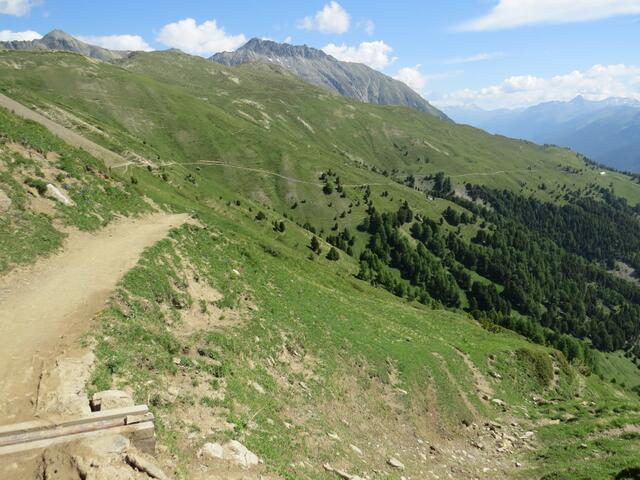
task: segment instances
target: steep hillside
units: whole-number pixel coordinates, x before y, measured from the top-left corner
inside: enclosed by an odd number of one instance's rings
[[[639,140],[640,136],[640,102],[628,99],[612,98],[597,102],[578,97],[569,102],[548,102],[525,109],[487,111],[471,108],[451,108],[446,110],[456,121],[473,125],[491,132],[529,140],[539,143],[547,143],[565,146],[584,154],[596,161],[624,171],[640,172]]]
[[[12,239],[16,225],[44,240],[1,251],[6,271],[60,248],[65,224],[96,230],[119,214],[132,215],[158,209],[191,213],[198,223],[184,226],[146,252],[113,293],[109,305],[92,324],[90,347],[97,357],[87,385],[88,392],[115,387],[129,390],[138,402],[148,402],[156,415],[160,444],[156,461],[178,478],[335,478],[344,474],[373,478],[612,478],[628,478],[638,465],[639,383],[637,338],[640,334],[640,288],[608,271],[616,261],[638,269],[640,186],[629,176],[597,168],[570,151],[495,136],[402,107],[372,105],[332,95],[271,64],[248,64],[232,68],[176,52],[138,53],[111,65],[69,53],[0,52],[0,90],[123,157],[123,164],[108,166],[52,137],[43,129],[1,110],[0,189],[9,195],[12,223],[0,232],[0,245]],[[239,440],[265,462],[242,471],[202,453],[205,443]],[[63,205],[41,187],[49,181],[62,186],[78,207]]]
[[[323,168],[341,168],[344,183],[379,183],[398,188],[393,180],[403,181],[409,174],[418,178],[445,170],[457,186],[469,182],[510,189],[545,200],[553,200],[565,183],[570,191],[584,190],[591,184],[607,187],[612,184],[616,194],[626,198],[632,206],[640,201],[640,187],[623,175],[612,172],[604,175],[570,151],[489,135],[480,130],[448,123],[406,108],[373,106],[329,95],[321,89],[314,88],[277,68],[262,64],[246,65],[233,69],[177,52],[136,53],[116,66],[104,63],[97,64],[76,55],[5,52],[0,57],[3,79],[0,86],[8,95],[39,107],[42,111],[68,125],[74,125],[95,140],[125,154],[136,153],[148,158],[179,162],[214,161],[260,168],[309,182],[281,182],[282,195],[271,192],[272,179],[258,175],[251,184],[241,180],[245,173],[231,168],[208,168],[205,174],[227,179],[221,183],[239,188],[255,198],[262,197],[280,203],[297,189],[319,198],[315,185]],[[21,66],[35,67],[26,75]]]
[[[90,323],[95,365],[85,374],[91,379],[82,395],[107,388],[128,389],[138,402],[149,402],[157,418],[159,441],[155,462],[176,478],[293,478],[334,479],[340,472],[374,478],[441,478],[452,474],[460,478],[605,478],[633,470],[639,455],[637,437],[640,406],[637,396],[623,384],[637,381],[633,365],[623,357],[602,358],[603,374],[585,377],[558,352],[532,344],[509,330],[487,330],[466,315],[407,302],[352,277],[357,263],[346,254],[334,262],[324,257],[330,246],[321,240],[322,255],[307,254],[311,234],[278,213],[230,193],[204,203],[195,199],[211,187],[187,183],[183,188],[143,169],[127,174],[106,180],[115,188],[144,195],[162,208],[193,212],[200,225],[185,225],[147,251],[138,265],[126,275],[103,312]],[[104,204],[100,213],[122,211],[117,203],[107,203],[83,186],[103,182],[109,170],[99,162],[64,144],[42,129],[0,109],[2,188],[15,200],[10,215],[32,214],[22,221],[32,224],[36,216],[56,230],[58,221],[72,222],[74,209],[32,189],[22,177],[58,171],[66,176],[74,202],[95,199]],[[201,453],[206,442],[223,442],[237,439],[258,454],[263,463],[244,470]],[[46,473],[67,472],[67,479],[81,478],[67,451],[45,453],[39,468]],[[30,458],[1,464],[0,473],[20,479],[16,472],[29,474]],[[98,475],[117,466],[118,454],[108,461],[93,452],[92,472]],[[60,362],[77,362],[87,349],[61,355]],[[284,223],[285,229],[272,229],[272,221]],[[34,210],[49,205],[46,216]],[[13,233],[1,232],[3,244]]]
[[[234,52],[221,52],[212,56],[211,60],[226,66],[234,66],[257,62],[278,65],[293,73],[309,83],[323,87],[344,96],[354,98],[364,102],[386,105],[404,105],[430,114],[442,119],[447,119],[446,115],[431,105],[418,94],[406,85],[363,64],[340,61],[320,50],[306,46],[297,46],[254,38]]]

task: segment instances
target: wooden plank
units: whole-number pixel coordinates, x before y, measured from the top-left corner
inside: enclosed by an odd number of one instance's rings
[[[10,445],[0,446],[0,456],[32,450],[37,449],[44,449],[54,445],[73,442],[85,439],[93,438],[105,435],[123,435],[128,437],[132,437],[133,442],[141,441],[143,445],[147,448],[152,444],[149,442],[155,438],[154,424],[150,421],[130,425],[120,426],[93,431],[86,431],[58,437],[42,439],[15,444]]]
[[[120,426],[125,426],[127,417],[119,417],[111,419],[69,425],[59,426],[52,428],[16,434],[0,438],[0,446],[29,442],[49,438],[66,436],[84,432],[102,430]],[[153,417],[150,413],[151,417],[145,418],[138,417],[139,421],[130,423],[140,423],[146,421],[153,421]]]
[[[33,421],[23,422],[15,424],[11,424],[0,426],[0,438],[16,433],[20,433],[48,428],[54,426],[55,424],[49,421],[41,420],[35,420]]]
[[[137,406],[94,412],[88,415],[54,422],[43,420],[37,420],[8,425],[0,426],[0,438],[13,435],[46,429],[90,423],[96,421],[109,420],[131,416],[144,415],[149,413],[147,405],[137,405]]]

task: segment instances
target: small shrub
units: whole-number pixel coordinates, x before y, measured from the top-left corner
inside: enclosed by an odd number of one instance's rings
[[[46,194],[47,190],[47,184],[43,181],[39,179],[35,179],[30,177],[26,179],[25,179],[24,183],[30,187],[36,189],[39,194],[43,196]]]
[[[553,365],[549,356],[545,351],[535,350],[527,348],[522,348],[516,351],[516,357],[536,383],[544,388],[549,385],[553,378]]]

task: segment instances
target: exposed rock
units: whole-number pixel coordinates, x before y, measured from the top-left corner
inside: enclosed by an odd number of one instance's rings
[[[48,183],[46,187],[47,187],[47,191],[48,195],[59,201],[61,203],[66,206],[71,206],[74,204],[72,200],[67,197],[62,191],[52,184]]]
[[[198,454],[207,458],[211,458],[224,459],[224,449],[220,444],[216,443],[205,443]]]
[[[236,440],[233,440],[225,445],[225,453],[224,458],[229,459],[241,466],[246,468],[247,467],[258,465],[259,459],[253,452],[249,451],[246,447]],[[232,454],[228,456],[227,450]]]
[[[106,391],[98,392],[93,395],[91,402],[92,411],[101,411],[120,408],[130,407],[134,406],[134,402],[130,395],[126,392],[118,390],[108,390]]]
[[[392,457],[388,459],[387,463],[391,466],[398,469],[402,470],[406,469],[405,468],[404,464],[394,457]]]
[[[361,476],[355,475],[349,474],[349,473],[342,470],[333,468],[330,464],[326,463],[322,466],[326,471],[334,473],[339,477],[345,480],[363,480]]]
[[[506,407],[506,403],[502,400],[497,398],[494,398],[490,401],[494,404],[501,407]]]
[[[0,213],[4,212],[10,208],[12,202],[10,198],[1,190],[0,191]]]
[[[339,441],[340,439],[340,438],[337,433],[331,432],[327,434],[329,438],[333,439],[334,440]]]
[[[236,440],[231,440],[223,446],[218,443],[205,443],[202,448],[198,451],[198,456],[214,460],[224,460],[240,466],[244,468],[248,468],[259,464],[260,460],[253,452],[249,451],[246,447]]]
[[[362,456],[363,454],[362,450],[356,446],[352,444],[350,444],[350,446],[351,450],[352,450],[359,455]]]
[[[70,355],[66,354],[56,359],[53,369],[45,368],[42,373],[36,406],[39,413],[44,413],[47,417],[56,416],[66,417],[91,414],[90,403],[85,391],[85,386],[89,380],[95,359],[94,354],[90,351]]]
[[[256,382],[250,381],[249,384],[251,386],[255,389],[258,393],[263,394],[265,393],[265,389],[261,385]]]
[[[169,480],[168,476],[164,474],[161,469],[151,462],[147,460],[143,457],[139,455],[132,453],[127,453],[125,457],[126,462],[133,467],[145,473],[152,478],[159,480]]]

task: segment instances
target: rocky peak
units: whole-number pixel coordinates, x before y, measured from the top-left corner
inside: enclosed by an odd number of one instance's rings
[[[273,41],[253,38],[237,50],[240,51],[249,51],[261,55],[283,57],[295,57],[311,59],[320,59],[329,58],[329,55],[320,50],[303,45],[298,46],[285,43],[280,43]]]
[[[394,105],[403,105],[432,115],[445,120],[449,120],[446,115],[431,105],[417,93],[403,83],[390,77],[363,64],[341,61],[317,49],[304,45],[293,45],[254,38],[234,52],[221,52],[211,56],[210,60],[231,67],[249,63],[262,63],[275,64],[289,71],[308,83],[322,87],[344,96],[375,104]]]
[[[74,37],[62,30],[58,29],[54,29],[48,33],[42,38],[44,39],[61,40],[70,41],[74,41],[75,39]]]

